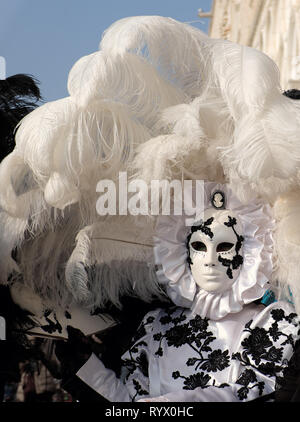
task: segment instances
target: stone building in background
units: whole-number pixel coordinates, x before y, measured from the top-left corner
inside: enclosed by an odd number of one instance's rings
[[[213,38],[219,38],[226,39],[241,44],[253,47],[262,51],[271,57],[277,64],[280,70],[281,76],[281,85],[284,90],[294,88],[300,89],[300,0],[213,0],[211,13],[203,13],[200,9],[199,14],[200,17],[211,17],[209,35]]]

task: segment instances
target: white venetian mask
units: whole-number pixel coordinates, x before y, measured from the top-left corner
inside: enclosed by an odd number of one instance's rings
[[[198,286],[208,292],[215,293],[223,292],[231,288],[238,276],[243,262],[242,251],[242,246],[243,238],[241,235],[242,230],[238,218],[227,210],[220,210],[210,209],[205,212],[204,221],[200,224],[192,227],[191,232],[188,238],[189,262],[192,275],[195,282]]]

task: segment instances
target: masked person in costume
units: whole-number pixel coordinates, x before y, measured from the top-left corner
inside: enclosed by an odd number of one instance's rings
[[[296,313],[300,312],[299,264],[300,248],[299,218],[300,204],[299,174],[300,166],[300,109],[298,101],[283,95],[277,65],[262,52],[226,41],[211,39],[197,29],[173,19],[156,16],[140,16],[123,19],[114,23],[104,34],[98,51],[81,58],[71,69],[68,80],[68,97],[44,104],[23,119],[16,133],[16,147],[0,164],[0,268],[4,284],[8,284],[13,292],[18,282],[38,296],[47,307],[43,327],[51,330],[61,325],[55,318],[49,322],[49,310],[57,309],[62,312],[79,307],[88,313],[103,312],[111,305],[119,307],[125,296],[148,302],[165,297],[156,274],[152,239],[155,220],[143,215],[138,218],[122,210],[111,215],[98,214],[99,182],[108,180],[117,186],[122,172],[127,174],[129,180],[138,178],[150,185],[152,180],[210,180],[224,185],[228,183],[245,207],[252,203],[252,198],[263,198],[272,209],[274,217],[274,265],[269,284],[277,288],[278,297],[288,297],[288,290],[292,292]],[[238,256],[223,260],[222,268],[234,278],[244,271],[246,242],[240,241],[241,247]],[[239,353],[243,359],[241,348],[237,350],[225,342],[222,347],[212,342],[202,347],[223,351],[237,366]],[[224,187],[227,210],[235,212],[236,225],[230,231],[232,244],[234,231],[246,239],[239,213],[232,208]],[[190,242],[190,257],[186,263],[197,283],[196,258],[204,252],[195,250]],[[174,367],[176,379],[171,376],[173,385],[181,383],[192,375]],[[239,380],[233,374],[226,380],[217,378],[214,387]],[[202,296],[195,293],[195,299],[189,298],[184,310],[194,309],[192,302]],[[222,204],[222,196],[219,192],[214,199],[214,205]],[[141,388],[155,398],[165,392],[151,391]],[[251,393],[257,390],[240,375]],[[244,261],[235,271],[229,261],[239,262]],[[214,374],[206,369],[205,381]],[[120,193],[116,187],[116,201],[119,206]],[[214,227],[218,216],[210,215],[204,221],[214,217]],[[177,305],[177,298],[169,292],[169,296]],[[277,346],[284,353],[288,345]],[[213,319],[209,312],[200,317]],[[192,359],[187,369],[193,370]],[[233,298],[240,301],[233,289]],[[127,398],[134,398],[135,390]],[[210,292],[205,303],[209,304]],[[256,358],[254,365],[261,365]]]
[[[204,196],[204,217],[188,228],[184,223],[184,217],[173,216],[158,218],[155,253],[159,279],[166,284],[167,291],[175,306],[157,309],[145,316],[128,351],[122,357],[123,368],[120,380],[93,355],[78,372],[78,376],[103,396],[111,401],[248,401],[263,396],[271,397],[282,380],[300,335],[298,318],[292,305],[285,301],[274,302],[266,307],[256,303],[265,293],[269,286],[268,281],[273,271],[273,234],[274,224],[270,207],[260,201],[253,201],[248,205],[241,204],[227,186],[206,182]]]

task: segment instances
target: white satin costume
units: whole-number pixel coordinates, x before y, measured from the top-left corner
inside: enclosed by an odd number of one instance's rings
[[[163,217],[158,220],[155,253],[156,261],[159,266],[158,277],[165,284],[169,295],[175,305],[169,308],[152,311],[145,316],[128,351],[122,357],[123,369],[120,380],[112,370],[106,368],[94,354],[76,374],[80,378],[105,398],[113,402],[146,401],[197,402],[235,402],[252,400],[274,392],[284,373],[293,354],[299,335],[299,319],[289,301],[274,302],[267,306],[255,302],[265,294],[272,271],[272,237],[273,221],[268,206],[254,200],[249,206],[242,205],[227,186],[207,182],[204,186],[204,216],[211,216],[194,225],[195,231],[184,224],[183,217]],[[211,249],[215,256],[209,258],[209,249],[217,237],[220,227],[229,238],[234,233],[237,240],[235,245],[223,241]],[[216,273],[220,274],[222,270],[226,272],[228,286],[224,289],[216,288]],[[211,210],[214,194],[223,195],[219,203],[220,209]],[[205,270],[204,285],[207,290],[202,289],[201,273]],[[221,220],[217,223],[219,213],[223,216]]]

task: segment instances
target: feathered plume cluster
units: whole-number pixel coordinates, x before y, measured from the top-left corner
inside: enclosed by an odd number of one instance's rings
[[[101,306],[108,302],[118,304],[120,295],[130,293],[146,300],[161,293],[155,277],[151,244],[153,220],[138,221],[132,216],[117,216],[101,217],[96,213],[97,182],[108,178],[116,182],[120,171],[126,171],[129,177],[138,177],[149,183],[154,179],[203,179],[230,183],[240,198],[245,201],[254,195],[266,197],[277,210],[278,228],[276,234],[274,284],[291,285],[300,312],[300,290],[298,286],[300,238],[294,230],[298,223],[298,209],[300,205],[299,177],[300,155],[300,103],[282,94],[277,67],[271,59],[259,51],[227,41],[211,39],[197,29],[169,18],[142,16],[123,19],[113,24],[104,34],[98,51],[82,58],[71,69],[68,82],[69,97],[45,104],[24,118],[17,131],[15,149],[0,165],[1,247],[1,273],[13,276],[12,280],[21,273],[23,281],[43,297],[60,304],[75,301],[90,307]],[[15,250],[15,261],[11,257],[11,250]],[[295,257],[292,263],[290,249]]]

